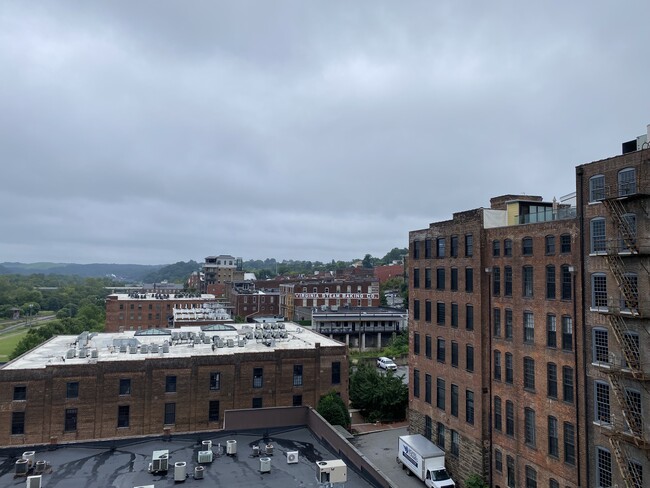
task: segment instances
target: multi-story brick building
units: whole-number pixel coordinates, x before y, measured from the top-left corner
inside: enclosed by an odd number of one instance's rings
[[[411,312],[409,326],[411,349],[409,365],[412,384],[410,395],[410,430],[422,433],[447,450],[449,468],[461,482],[474,472],[490,479],[490,486],[532,486],[533,481],[544,487],[558,483],[565,487],[580,486],[576,459],[579,413],[576,384],[576,353],[581,347],[580,337],[573,333],[576,301],[574,288],[579,246],[575,208],[544,202],[540,197],[508,195],[492,199],[491,208],[455,213],[452,220],[433,223],[426,229],[411,232],[409,268]],[[554,444],[553,456],[547,456],[546,445]],[[560,443],[564,426],[564,444]]]
[[[347,403],[348,365],[345,345],[291,323],[232,325],[224,324],[168,330],[155,329],[137,332],[91,334],[85,333],[79,336],[58,336],[0,368],[0,444],[7,446],[159,434],[163,433],[214,430],[222,427],[222,412],[227,409],[257,408],[279,406],[316,405],[321,396],[334,388]]]
[[[213,305],[218,306],[215,296],[210,294],[176,293],[150,293],[132,292],[130,293],[116,293],[109,295],[106,299],[106,313],[105,332],[114,332],[169,327],[173,326],[173,309],[183,309],[202,308]]]
[[[643,420],[650,410],[650,287],[649,279],[650,261],[650,125],[648,133],[623,145],[622,155],[578,166],[576,170],[578,205],[583,241],[582,249],[584,264],[582,272],[585,289],[585,304],[582,318],[588,342],[586,364],[587,381],[586,388],[588,403],[586,421],[589,428],[589,449],[586,461],[590,466],[590,486],[641,488],[650,484],[650,423]]]
[[[238,258],[228,255],[221,255],[217,256],[207,256],[202,266],[202,281],[199,279],[203,293],[212,294],[218,296],[223,296],[226,288],[226,283],[244,280],[243,262],[242,258]]]

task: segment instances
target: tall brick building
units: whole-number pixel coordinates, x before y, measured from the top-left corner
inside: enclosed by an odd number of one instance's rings
[[[321,396],[334,388],[347,403],[348,365],[345,345],[290,323],[256,325],[222,324],[173,330],[154,329],[138,332],[86,334],[79,336],[58,336],[0,368],[0,444],[5,446],[60,442],[218,429],[222,427],[223,410],[233,409],[307,405],[315,407]]]
[[[226,288],[226,283],[244,280],[243,262],[242,258],[238,258],[228,255],[219,255],[217,256],[210,256],[206,257],[202,267],[203,280],[200,285],[203,293],[213,294],[217,296],[223,296]]]

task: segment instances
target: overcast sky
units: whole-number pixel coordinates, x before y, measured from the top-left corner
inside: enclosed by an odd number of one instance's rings
[[[645,132],[650,119],[649,100],[650,64],[647,2],[398,1],[126,1],[0,2],[0,261],[164,264],[226,253],[249,259],[349,260],[369,253],[379,258],[394,247],[407,247],[408,232],[451,217],[452,212],[488,206],[490,197],[507,193],[527,193],[550,199],[575,191],[575,165],[620,154],[621,143]]]

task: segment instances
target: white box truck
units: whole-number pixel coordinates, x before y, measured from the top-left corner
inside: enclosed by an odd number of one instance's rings
[[[403,469],[406,469],[413,473],[430,488],[441,488],[456,487],[455,483],[451,478],[445,468],[445,455],[444,451],[420,434],[401,436],[398,439],[398,451],[397,462],[401,464]]]

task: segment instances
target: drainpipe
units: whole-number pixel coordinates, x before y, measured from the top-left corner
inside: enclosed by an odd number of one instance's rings
[[[493,369],[492,359],[493,355],[492,346],[492,308],[491,304],[492,286],[492,268],[486,266],[485,271],[488,277],[488,350],[488,379],[487,383],[488,399],[488,412],[489,416],[488,421],[488,440],[489,450],[488,454],[489,470],[488,469],[489,477],[489,486],[493,486],[492,464],[493,442],[493,434],[492,421],[493,417],[492,406],[492,379]]]
[[[582,305],[580,309],[580,326],[582,337],[582,360],[581,377],[585,386],[584,397],[583,413],[585,420],[584,445],[587,452],[585,458],[585,486],[589,486],[590,472],[590,456],[588,450],[590,444],[588,423],[587,419],[588,405],[588,400],[586,390],[586,379],[587,373],[586,369],[587,347],[587,339],[585,320],[585,308],[584,304],[585,296],[585,262],[584,213],[584,200],[583,196],[584,192],[584,171],[582,167],[576,167],[577,200],[576,203],[578,215],[578,222],[579,240],[580,246],[578,263],[580,276],[581,294]],[[579,375],[577,374],[579,365],[577,343],[577,324],[574,325],[574,341],[576,345],[575,359],[576,379],[576,434],[579,434],[579,419],[580,421],[578,394],[579,390],[577,382]],[[572,274],[573,300],[573,306],[574,322],[577,321],[577,312],[576,279],[577,273]],[[582,486],[581,459],[582,456],[576,456],[577,462],[578,486]]]

